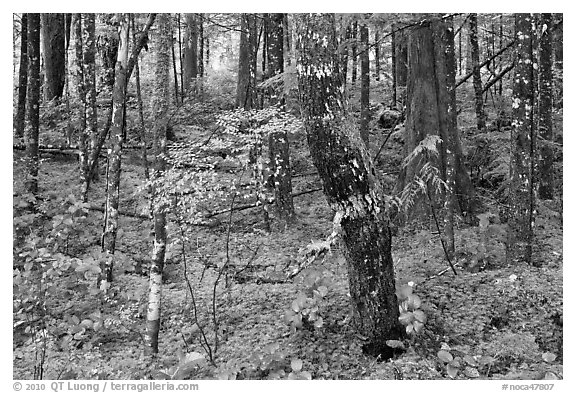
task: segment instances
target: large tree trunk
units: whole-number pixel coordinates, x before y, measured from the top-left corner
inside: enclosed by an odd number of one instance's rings
[[[108,254],[102,269],[101,288],[106,291],[113,279],[112,275],[114,262],[114,256],[118,226],[118,216],[120,185],[121,163],[125,106],[125,99],[127,80],[128,51],[129,39],[129,25],[128,14],[121,14],[120,19],[119,36],[118,57],[115,72],[115,80],[113,92],[113,106],[111,130],[111,146],[108,150],[108,168],[105,225],[102,241],[102,250]]]
[[[408,36],[405,29],[400,30],[403,26],[395,23],[392,28],[394,32],[394,42],[395,60],[394,64],[395,74],[395,90],[397,102],[402,109],[406,103],[406,89],[408,78]]]
[[[64,14],[60,13],[49,13],[47,14],[42,14],[42,44],[44,56],[45,76],[46,81],[44,91],[46,100],[49,101],[56,98],[61,99],[64,90],[66,66],[65,61],[65,21]]]
[[[195,81],[198,75],[198,36],[197,15],[189,13],[186,16],[186,32],[184,40],[185,44],[184,51],[184,74],[183,78],[184,90],[184,95],[189,95],[192,81],[195,85]]]
[[[370,91],[370,74],[369,51],[369,32],[367,24],[364,22],[360,27],[360,48],[361,88],[361,95],[360,99],[361,109],[360,132],[362,139],[366,145],[366,147],[369,147],[369,133],[370,111],[369,99]]]
[[[354,323],[361,334],[368,339],[363,349],[374,356],[380,355],[386,359],[391,357],[393,350],[386,345],[386,340],[402,338],[403,331],[398,322],[399,312],[395,289],[395,282],[391,248],[391,235],[386,215],[382,189],[376,177],[367,149],[359,137],[357,124],[346,117],[342,81],[339,75],[334,14],[307,14],[297,16],[300,25],[298,37],[299,57],[297,70],[301,104],[311,154],[323,183],[324,192],[330,206],[336,213],[340,226],[344,252],[347,262]]]
[[[291,223],[295,217],[295,213],[292,196],[291,170],[288,137],[287,131],[283,129],[276,129],[270,133],[269,138],[270,169],[273,177],[274,183],[275,204],[280,220],[287,225]],[[268,65],[267,74],[268,79],[284,72],[284,32],[283,23],[285,19],[285,15],[281,13],[269,14],[269,23],[267,31],[267,61]],[[272,106],[279,103],[278,92],[274,90],[270,92],[270,99]]]
[[[480,131],[485,128],[486,122],[483,104],[482,83],[480,69],[478,34],[477,19],[477,14],[473,13],[469,16],[470,37],[471,57],[471,61],[473,72],[473,84],[475,95],[475,106],[477,122],[477,127]]]
[[[257,23],[255,14],[241,14],[241,21],[240,48],[236,102],[236,106],[246,109],[253,109],[256,105],[257,100],[256,93],[256,77],[257,55]]]
[[[554,99],[554,108],[558,110],[563,109],[563,13],[554,14],[554,21],[555,25],[553,43],[554,41],[554,66],[555,70],[554,77],[555,94]]]
[[[550,144],[553,140],[552,117],[553,83],[552,67],[553,63],[552,54],[552,34],[550,31],[552,24],[552,14],[544,13],[541,20],[542,29],[542,35],[540,39],[540,54],[539,75],[539,101],[538,109],[539,113],[538,126],[539,135],[543,141],[541,149],[541,161],[539,177],[539,195],[541,199],[553,199],[554,193],[554,182],[553,165],[554,157],[553,150]]]
[[[535,203],[534,160],[536,137],[534,122],[534,61],[533,54],[534,22],[532,14],[515,14],[515,19],[517,58],[513,88],[513,121],[511,135],[510,179],[510,191],[507,251],[506,256],[507,263],[532,262],[532,244],[535,215]]]
[[[405,155],[408,156],[428,135],[437,135],[443,140],[438,149],[438,157],[432,157],[442,179],[446,181],[446,177],[448,162],[447,151],[453,152],[454,156],[451,165],[455,172],[455,193],[458,197],[459,209],[462,213],[472,213],[472,185],[463,163],[463,153],[456,126],[455,96],[451,84],[451,76],[447,76],[452,67],[453,43],[451,51],[447,51],[448,40],[445,35],[451,33],[445,32],[449,28],[442,20],[432,19],[427,22],[411,28],[408,33],[408,82],[406,100],[406,118]],[[410,184],[422,168],[423,162],[415,158],[402,169],[397,186],[397,192]]]
[[[19,138],[24,136],[26,101],[26,95],[28,76],[28,59],[27,48],[28,44],[27,42],[28,14],[23,12],[21,22],[21,40],[20,63],[19,68],[18,91],[18,99],[17,110],[14,119],[14,135]]]
[[[167,14],[159,14],[158,19],[159,40],[156,52],[156,71],[155,75],[157,88],[154,106],[154,111],[156,118],[154,129],[155,171],[155,176],[161,176],[166,168],[166,134],[170,96],[170,78],[169,74],[171,37],[169,18]],[[166,222],[166,207],[153,189],[154,245],[151,261],[149,281],[149,294],[147,318],[147,327],[145,339],[146,351],[150,353],[158,353],[158,339],[160,327],[162,280],[167,241]]]
[[[26,130],[25,135],[26,154],[25,163],[26,168],[25,187],[26,191],[33,194],[37,194],[38,190],[38,181],[39,159],[38,148],[39,128],[40,88],[41,83],[40,78],[40,14],[32,13],[28,15],[27,34],[28,32],[28,46],[27,50],[28,58],[28,67],[27,104],[29,126]]]

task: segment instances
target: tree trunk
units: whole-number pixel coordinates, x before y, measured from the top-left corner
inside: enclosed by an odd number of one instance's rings
[[[276,129],[269,134],[269,143],[270,167],[274,182],[275,205],[280,219],[287,226],[295,220],[295,213],[292,196],[291,170],[288,137],[287,131],[283,129],[278,130]],[[283,23],[285,19],[285,15],[281,13],[269,14],[268,35],[266,40],[267,46],[267,61],[268,65],[267,74],[268,79],[284,72],[284,29]],[[270,92],[270,101],[271,105],[279,104],[278,92],[274,90]]]
[[[408,32],[408,82],[406,98],[406,120],[405,155],[408,156],[428,135],[438,135],[443,142],[438,149],[438,156],[432,164],[436,167],[442,179],[446,181],[448,162],[447,151],[454,152],[453,162],[449,163],[454,171],[455,193],[458,197],[460,212],[467,214],[472,212],[472,184],[463,163],[463,154],[456,124],[455,97],[451,87],[453,59],[453,44],[448,48],[449,40],[447,36],[453,36],[453,32],[446,32],[450,28],[442,20],[432,19],[426,23],[410,28]],[[422,160],[416,159],[408,163],[401,171],[396,191],[401,191],[412,182],[415,176],[419,174],[423,164]],[[417,204],[421,210],[422,199]]]
[[[550,31],[552,24],[552,14],[544,13],[541,20],[542,26],[542,35],[540,39],[540,63],[538,68],[539,72],[539,101],[538,109],[539,113],[538,126],[539,135],[543,141],[541,148],[541,161],[539,177],[539,195],[541,199],[553,199],[554,193],[554,180],[553,165],[554,157],[553,150],[549,143],[553,141],[552,115],[553,85],[552,67],[553,63],[552,54],[552,34]]]
[[[523,262],[531,263],[533,231],[535,215],[534,159],[536,138],[534,123],[534,69],[533,47],[534,27],[532,14],[515,14],[515,19],[517,58],[513,88],[513,121],[511,135],[510,179],[510,190],[508,232],[506,259],[507,263],[512,264]]]
[[[392,107],[397,109],[397,85],[396,64],[396,33],[395,29],[397,28],[393,24],[391,35],[391,66],[392,88]]]
[[[554,44],[554,62],[555,74],[554,83],[555,89],[554,104],[554,108],[558,110],[563,109],[563,14],[554,14],[554,19],[556,27],[554,31],[554,36],[553,40]]]
[[[42,33],[42,42],[44,58],[45,74],[46,83],[44,91],[46,100],[60,99],[64,91],[66,66],[65,61],[65,23],[64,14],[60,13],[45,13],[41,15]]]
[[[83,56],[84,64],[84,83],[86,99],[86,123],[90,146],[89,151],[93,152],[97,149],[98,139],[98,120],[96,98],[97,94],[96,87],[96,37],[95,33],[96,29],[95,25],[96,15],[93,13],[86,13],[83,20],[84,30],[83,48],[84,52]],[[98,179],[98,170],[92,171],[89,164],[87,172],[87,177],[94,180]],[[86,184],[86,188],[83,191],[83,199],[87,200],[88,188],[89,184]]]
[[[257,102],[256,91],[256,77],[257,55],[257,33],[256,18],[255,14],[241,14],[240,48],[237,89],[236,100],[236,106],[247,110],[255,107]]]
[[[154,240],[154,244],[151,261],[149,284],[149,294],[147,318],[147,327],[145,339],[146,351],[150,353],[158,353],[158,340],[160,325],[162,282],[162,277],[165,259],[167,239],[166,222],[166,207],[161,198],[153,190]],[[166,153],[166,130],[167,126],[170,94],[170,80],[169,73],[170,61],[169,48],[171,43],[169,19],[167,14],[159,14],[158,19],[159,40],[156,55],[156,77],[157,95],[153,110],[157,119],[154,128],[155,170],[155,176],[160,176],[166,169],[165,157]]]
[[[344,255],[347,261],[354,322],[360,333],[368,339],[363,349],[369,354],[387,359],[393,355],[393,350],[385,344],[387,340],[399,339],[404,335],[398,320],[399,312],[395,289],[395,282],[391,248],[391,235],[386,216],[382,188],[374,174],[374,170],[366,147],[359,137],[357,125],[346,117],[342,81],[339,77],[334,14],[299,14],[297,18],[300,24],[298,45],[300,53],[297,70],[301,104],[311,155],[323,183],[324,193],[340,224]]]
[[[118,228],[118,216],[120,185],[121,163],[125,106],[125,99],[127,76],[129,33],[129,25],[128,14],[121,14],[120,19],[119,36],[118,57],[115,72],[115,80],[113,92],[113,107],[111,129],[111,146],[108,150],[108,170],[106,203],[105,226],[102,238],[102,250],[108,254],[102,269],[101,288],[106,291],[113,279],[112,275],[117,232]]]
[[[185,41],[184,54],[184,87],[185,95],[189,95],[190,89],[194,90],[195,86],[191,88],[191,83],[195,83],[198,73],[198,36],[197,15],[189,13],[186,16],[186,32],[184,40]]]
[[[171,44],[172,66],[173,70],[174,86],[174,97],[175,103],[177,106],[180,101],[181,103],[179,96],[179,87],[177,67],[176,54],[174,46],[175,42],[174,32],[171,32]]]
[[[374,41],[375,63],[375,77],[376,81],[380,81],[380,73],[381,69],[380,62],[380,39],[379,32],[376,28]]]
[[[360,45],[361,91],[361,95],[360,99],[361,109],[360,134],[367,148],[369,147],[369,133],[370,111],[369,99],[370,89],[370,74],[369,51],[369,32],[367,24],[363,23],[360,27]]]
[[[475,106],[478,130],[482,131],[485,127],[486,123],[483,105],[482,83],[479,62],[480,64],[479,55],[479,48],[477,28],[477,14],[473,13],[469,16],[471,58],[473,73],[473,83],[475,94]]]
[[[24,182],[26,191],[33,194],[37,194],[38,190],[38,181],[39,159],[38,148],[39,128],[40,88],[41,83],[40,78],[40,14],[34,13],[29,13],[28,18],[27,31],[28,35],[27,44],[28,66],[27,105],[29,125],[24,134],[26,148],[25,157],[26,176]]]
[[[14,118],[14,133],[17,138],[20,138],[24,136],[25,117],[26,105],[26,95],[28,76],[28,57],[27,50],[28,44],[27,42],[28,14],[23,12],[21,22],[21,38],[20,61],[19,68],[18,91],[18,102],[17,111]]]
[[[392,26],[395,31],[394,37],[395,41],[395,73],[396,89],[397,101],[401,109],[406,105],[406,89],[408,77],[408,50],[407,45],[408,41],[408,37],[405,29],[399,30],[400,26],[396,24]]]
[[[352,61],[351,82],[354,84],[357,78],[358,58],[358,42],[357,38],[358,30],[358,25],[357,21],[354,21],[351,28],[352,50]]]
[[[76,13],[74,17],[75,49],[75,56],[74,79],[78,99],[80,103],[79,110],[78,140],[79,154],[79,162],[82,198],[85,203],[87,200],[87,193],[83,192],[88,189],[89,163],[89,151],[88,134],[86,128],[86,94],[84,76],[84,68],[82,22],[82,14]]]

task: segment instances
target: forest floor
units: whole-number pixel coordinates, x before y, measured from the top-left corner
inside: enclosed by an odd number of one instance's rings
[[[419,296],[427,321],[422,332],[405,340],[406,352],[382,363],[362,352],[363,338],[356,333],[351,323],[346,263],[340,251],[335,247],[288,283],[267,283],[267,278],[278,277],[299,264],[307,250],[323,241],[332,231],[332,214],[320,190],[295,197],[296,224],[282,229],[272,214],[272,232],[265,232],[259,207],[220,215],[188,229],[186,241],[179,240],[179,227],[172,222],[168,227],[172,244],[165,267],[159,355],[152,359],[143,354],[148,282],[146,269],[152,247],[150,220],[121,215],[113,288],[106,298],[93,288],[94,275],[66,272],[53,279],[59,282],[46,296],[45,323],[42,330],[30,328],[30,321],[22,321],[15,305],[14,352],[14,379],[32,379],[42,356],[45,379],[148,379],[152,378],[197,379],[273,379],[280,378],[345,379],[563,379],[563,294],[562,213],[557,204],[539,201],[534,256],[543,266],[506,266],[502,229],[490,191],[478,189],[486,199],[480,226],[472,227],[461,222],[456,233],[457,277],[448,267],[433,226],[420,223],[399,228],[392,241],[397,284],[413,283],[414,293]],[[52,215],[75,202],[67,196],[79,194],[77,161],[48,155],[42,161],[40,177],[41,194]],[[300,292],[306,290],[315,276],[322,276],[328,293],[317,303],[323,326],[293,330],[283,318]],[[81,228],[72,234],[67,254],[81,262],[97,261],[103,213],[89,209]],[[142,186],[143,170],[136,151],[126,152],[122,174],[121,210],[139,214],[147,204]],[[313,172],[302,131],[293,135],[291,142],[302,172]],[[294,177],[294,193],[321,187],[317,175]],[[22,165],[16,152],[14,164],[15,210],[22,187]],[[104,206],[104,181],[95,182],[90,198],[92,205]],[[374,147],[386,136],[374,134]],[[387,146],[381,156],[385,156],[398,146]],[[43,223],[49,232],[51,221]]]

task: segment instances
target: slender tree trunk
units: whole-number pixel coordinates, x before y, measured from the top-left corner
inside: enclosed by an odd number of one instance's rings
[[[554,21],[557,26],[554,31],[554,70],[555,68],[554,77],[554,89],[555,93],[553,103],[554,101],[554,108],[558,110],[563,109],[563,14],[554,14]]]
[[[360,140],[357,125],[346,117],[342,81],[339,76],[334,14],[299,14],[299,42],[298,79],[301,104],[310,151],[315,165],[322,180],[325,195],[339,222],[344,254],[348,264],[348,272],[354,322],[360,334],[366,337],[364,352],[387,359],[393,355],[393,350],[385,344],[387,340],[399,339],[404,335],[398,321],[399,312],[395,289],[394,271],[391,250],[391,233],[385,215],[385,203],[380,184],[374,175],[374,170],[364,143]]]
[[[539,101],[538,109],[539,113],[538,126],[538,132],[543,142],[541,145],[541,161],[539,177],[540,182],[539,189],[539,195],[541,199],[553,199],[554,195],[554,178],[553,167],[554,155],[553,150],[549,143],[553,141],[552,114],[553,92],[553,79],[552,68],[553,64],[552,41],[552,34],[550,31],[552,24],[552,14],[544,13],[541,20],[541,28],[542,34],[540,40],[540,63],[538,68],[539,72]]]
[[[27,101],[27,106],[29,126],[25,131],[24,135],[26,148],[25,157],[26,176],[24,181],[25,189],[28,193],[37,194],[38,190],[39,157],[38,150],[39,128],[40,90],[40,19],[40,14],[33,13],[28,14],[27,29],[28,37],[27,41],[28,68]]]
[[[269,148],[271,172],[273,177],[274,183],[275,205],[280,219],[287,226],[295,220],[295,213],[292,196],[291,170],[288,137],[288,132],[284,129],[279,129],[272,131],[269,135]],[[269,78],[284,72],[284,34],[283,23],[285,19],[285,13],[269,14],[269,23],[267,31],[268,35],[266,40],[267,46],[268,78]],[[271,105],[275,105],[279,103],[278,92],[274,90],[270,92],[270,99]]]
[[[118,228],[118,214],[120,189],[121,157],[122,152],[125,100],[127,81],[128,52],[129,38],[129,25],[128,14],[120,14],[118,57],[115,72],[115,80],[113,94],[113,108],[111,130],[111,146],[108,150],[108,168],[105,222],[104,232],[102,236],[102,250],[108,254],[102,269],[101,287],[105,292],[113,280],[114,251],[116,247],[116,239]]]
[[[138,39],[133,48],[129,59],[126,65],[122,66],[125,68],[125,75],[123,78],[125,81],[125,90],[138,57],[141,51],[148,41],[148,33],[154,22],[157,14],[150,13],[146,25],[143,31],[138,35]],[[114,102],[115,98],[113,94],[112,99],[112,103],[111,110],[108,111],[106,126],[100,131],[95,139],[97,139],[96,148],[92,149],[90,163],[90,174],[89,181],[95,176],[98,165],[98,159],[103,146],[112,124],[114,111]]]
[[[180,75],[180,86],[181,90],[180,93],[181,101],[183,104],[184,98],[184,61],[182,45],[181,18],[181,14],[179,13],[177,14],[178,34],[179,53]]]
[[[160,326],[162,283],[162,277],[164,266],[167,240],[166,221],[166,207],[154,189],[153,194],[154,236],[154,246],[151,260],[149,286],[149,294],[147,318],[147,329],[145,339],[147,353],[158,353],[158,341]],[[158,19],[159,41],[156,53],[156,83],[158,87],[154,113],[157,117],[154,128],[155,176],[160,176],[167,169],[165,160],[167,139],[166,132],[168,119],[169,87],[169,69],[170,65],[169,48],[171,44],[169,19],[167,14],[159,14]]]
[[[75,49],[75,58],[74,81],[76,86],[78,99],[80,103],[79,110],[78,140],[79,152],[79,161],[82,199],[85,203],[87,200],[87,196],[89,169],[89,136],[86,127],[86,111],[87,107],[84,70],[84,59],[82,25],[82,14],[76,13],[74,17]]]
[[[508,224],[508,236],[506,257],[507,263],[514,264],[520,262],[532,263],[532,244],[535,213],[535,200],[534,161],[536,138],[534,123],[534,63],[533,52],[534,22],[532,14],[515,14],[515,21],[517,57],[513,88],[513,121],[511,138],[509,219]]]
[[[345,29],[344,40],[343,40],[345,44],[343,49],[341,50],[342,54],[340,59],[341,69],[341,76],[343,81],[343,85],[346,86],[348,77],[348,71],[349,55],[350,51],[349,48],[349,43],[351,36],[351,28],[349,24]]]
[[[369,133],[370,111],[369,99],[370,91],[370,74],[369,51],[369,32],[367,24],[363,23],[360,27],[360,48],[361,88],[361,96],[360,100],[361,108],[360,134],[367,148],[369,147]]]
[[[98,141],[98,117],[96,99],[97,94],[96,87],[96,23],[95,25],[96,15],[93,13],[86,13],[83,20],[84,30],[83,48],[84,52],[83,56],[84,66],[84,83],[86,98],[86,125],[90,141],[90,147],[89,151],[92,152],[96,150]],[[87,176],[95,181],[98,177],[98,170],[90,171],[91,166],[88,166]],[[83,199],[87,201],[88,187],[86,183],[86,189],[83,190]]]
[[[392,88],[392,107],[397,108],[397,86],[396,63],[396,29],[395,25],[392,25],[391,40],[391,66]]]
[[[283,47],[284,58],[285,64],[285,68],[291,65],[291,52],[292,52],[290,40],[291,33],[289,27],[289,20],[288,13],[284,13],[283,26],[283,32],[284,30],[283,38],[284,42]]]
[[[41,15],[42,33],[42,39],[46,82],[44,90],[46,100],[60,99],[62,97],[64,90],[66,66],[65,61],[65,37],[64,14],[60,13],[47,13]]]
[[[171,37],[171,44],[172,64],[174,80],[174,96],[175,102],[177,105],[180,101],[179,94],[179,86],[177,69],[176,58],[175,47],[174,49],[175,40],[173,32],[171,32],[172,36]]]
[[[18,92],[18,102],[17,111],[14,120],[14,133],[17,138],[20,138],[24,136],[25,117],[26,105],[26,95],[28,76],[28,57],[27,50],[28,44],[27,42],[28,14],[23,12],[21,22],[21,38],[20,61],[19,69]]]
[[[198,52],[198,73],[199,77],[204,77],[204,44],[205,40],[204,35],[204,25],[203,20],[201,17],[198,23],[198,41],[199,45]]]
[[[352,61],[351,82],[354,84],[357,78],[358,58],[358,42],[357,38],[358,30],[358,25],[357,21],[354,21],[351,28],[352,50]]]
[[[380,37],[379,32],[376,28],[374,41],[375,63],[375,77],[376,81],[380,81],[380,73],[381,69],[380,62]]]
[[[484,129],[486,124],[485,115],[483,105],[482,83],[479,62],[480,64],[479,55],[479,48],[477,28],[477,14],[471,13],[469,19],[470,35],[471,57],[473,73],[473,83],[475,94],[475,105],[477,121],[477,127],[480,131]]]

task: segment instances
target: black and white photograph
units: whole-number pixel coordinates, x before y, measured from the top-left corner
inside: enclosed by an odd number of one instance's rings
[[[162,12],[44,13],[12,12],[12,158],[12,225],[12,370],[13,390],[60,391],[211,390],[242,385],[204,385],[216,380],[372,380],[379,391],[426,379],[448,391],[488,381],[489,391],[530,390],[569,391],[564,383],[563,104],[564,14],[558,6],[549,13],[480,12],[392,13],[383,4],[348,13],[179,12],[173,3]],[[266,384],[247,385],[266,392],[274,385]]]

